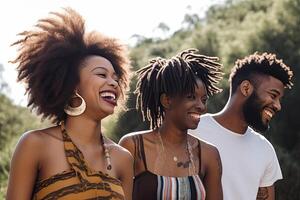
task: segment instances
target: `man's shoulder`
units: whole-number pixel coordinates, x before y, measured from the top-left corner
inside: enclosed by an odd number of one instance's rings
[[[249,134],[257,144],[258,145],[259,145],[264,148],[271,150],[269,151],[274,151],[274,148],[270,141],[263,135],[262,134],[257,132],[251,128],[249,126],[248,128]]]
[[[248,127],[247,131],[249,135],[253,138],[254,138],[259,141],[266,143],[270,143],[266,137],[260,133],[256,131],[250,127]]]

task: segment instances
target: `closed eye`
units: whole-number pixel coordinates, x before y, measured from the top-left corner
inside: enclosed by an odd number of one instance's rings
[[[276,99],[277,95],[278,94],[270,93],[269,93],[272,99]]]
[[[187,95],[187,98],[190,99],[195,99],[196,98],[195,95]]]
[[[120,82],[120,80],[119,76],[118,76],[115,74],[114,74],[110,77],[112,77],[112,79],[118,83]]]
[[[276,89],[272,89],[269,91],[268,92],[270,96],[273,100],[277,98],[282,96],[282,93]]]
[[[204,98],[202,98],[202,103],[205,104],[207,103],[208,98],[206,97]]]
[[[114,79],[119,85],[120,80],[118,79]]]
[[[97,73],[99,74],[95,74],[98,76],[104,78],[106,77],[106,74],[101,73]]]

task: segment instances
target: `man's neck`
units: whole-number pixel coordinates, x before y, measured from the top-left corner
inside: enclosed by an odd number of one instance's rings
[[[221,125],[225,128],[233,132],[240,134],[244,134],[246,131],[248,127],[248,125],[245,120],[241,106],[234,104],[230,101],[228,101],[228,102],[224,108],[223,109],[223,110],[213,116],[214,119]]]

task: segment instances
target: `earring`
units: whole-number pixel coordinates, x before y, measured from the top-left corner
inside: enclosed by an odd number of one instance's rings
[[[84,99],[77,93],[77,90],[74,95],[73,94],[72,98],[80,98],[81,100],[81,104],[79,106],[75,107],[71,107],[70,105],[66,105],[66,107],[64,109],[65,113],[71,116],[78,116],[80,115],[85,111],[86,107],[86,103]]]

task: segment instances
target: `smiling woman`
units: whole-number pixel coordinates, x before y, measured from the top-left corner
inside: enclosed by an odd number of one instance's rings
[[[187,130],[196,128],[200,119],[200,115],[206,111],[206,102],[208,97],[220,91],[216,85],[221,78],[221,64],[218,63],[218,58],[197,54],[195,49],[188,49],[169,59],[158,58],[151,61],[150,64],[138,71],[137,98],[137,105],[140,108],[145,119],[150,120],[152,130],[128,134],[121,139],[120,144],[129,150],[134,156],[134,164],[135,174],[133,195],[133,199],[154,200],[152,199],[165,200],[176,199],[199,200],[207,199],[210,200],[218,200],[222,199],[222,191],[221,180],[222,168],[219,156],[218,150],[213,146],[188,134]]]
[[[23,135],[17,146],[12,159],[7,195],[7,199],[56,199],[60,198],[69,199],[131,199],[133,171],[133,159],[128,151],[103,136],[101,129],[101,123],[102,119],[113,113],[120,96],[124,98],[124,92],[128,85],[128,72],[129,63],[124,46],[115,39],[107,37],[97,32],[85,33],[84,21],[78,13],[69,8],[60,13],[54,12],[47,18],[39,20],[34,29],[20,34],[22,38],[14,44],[19,46],[18,56],[13,62],[18,63],[18,80],[27,83],[26,90],[29,96],[29,105],[45,118],[50,118],[58,125],[41,130],[33,130]]]

